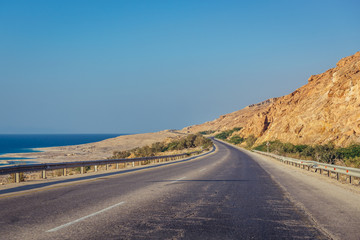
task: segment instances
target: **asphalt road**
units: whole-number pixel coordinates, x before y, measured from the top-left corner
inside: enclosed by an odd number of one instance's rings
[[[103,174],[98,178],[65,186],[37,190],[16,196],[0,198],[0,239],[6,239],[298,239],[328,239],[306,213],[290,200],[286,191],[276,183],[270,175],[248,154],[232,147],[216,141],[216,152],[203,157],[187,161],[120,174]]]

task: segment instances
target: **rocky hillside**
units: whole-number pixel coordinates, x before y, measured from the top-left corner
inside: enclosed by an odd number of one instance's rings
[[[307,84],[288,95],[278,98],[270,99],[261,103],[251,105],[241,110],[222,116],[216,120],[199,125],[191,126],[183,129],[184,132],[196,132],[208,130],[214,130],[218,131],[231,129],[234,127],[242,127],[243,129],[236,133],[242,137],[246,137],[252,134],[258,138],[257,144],[269,140],[279,140],[296,144],[323,144],[331,141],[340,146],[345,146],[354,142],[360,143],[360,51],[355,54],[342,59],[338,62],[335,68],[330,69],[323,73],[318,75],[314,75],[310,77]]]

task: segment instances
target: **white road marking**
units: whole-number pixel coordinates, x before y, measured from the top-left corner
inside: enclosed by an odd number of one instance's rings
[[[206,170],[206,168],[205,168],[204,168],[199,171],[201,172]]]
[[[174,183],[186,178],[187,177],[183,177],[181,178],[180,178],[171,182],[170,181],[170,185],[172,183]]]
[[[83,217],[73,221],[57,227],[49,230],[45,232],[54,232],[61,229],[69,226],[76,223],[84,220],[88,218],[104,212],[120,205],[124,204],[126,202],[121,202],[116,204],[99,211]]]

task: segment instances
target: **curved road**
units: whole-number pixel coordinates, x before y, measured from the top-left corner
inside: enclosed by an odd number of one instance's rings
[[[293,239],[297,238],[320,239],[328,239],[303,210],[289,200],[288,195],[250,155],[231,146],[215,141],[217,149],[214,153],[187,161],[155,167],[141,169],[127,173],[103,174],[97,178],[71,185],[37,190],[13,196],[0,197],[0,239],[7,239]]]

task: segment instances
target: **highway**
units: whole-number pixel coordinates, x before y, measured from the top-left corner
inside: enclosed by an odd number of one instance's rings
[[[251,154],[215,140],[216,151],[205,156],[177,163],[139,169],[131,172],[120,172],[116,174],[102,174],[97,178],[91,178],[86,181],[44,189],[33,189],[32,191],[8,196],[0,196],[0,239],[7,239],[297,239],[330,239],[329,234],[315,216],[310,216],[303,205],[299,206],[276,176],[270,175],[268,168]],[[352,232],[348,239],[357,238]]]

